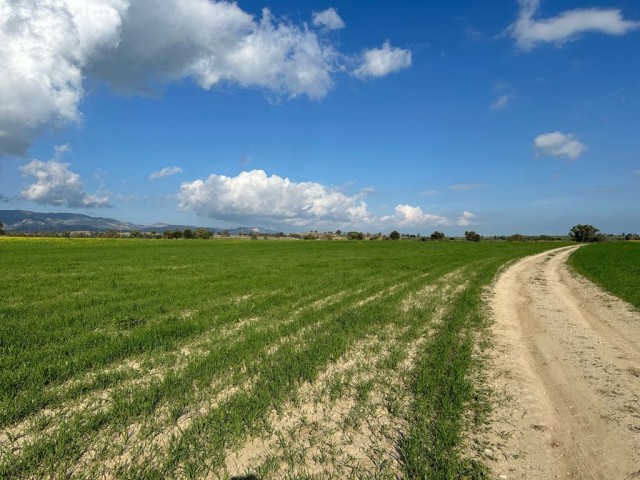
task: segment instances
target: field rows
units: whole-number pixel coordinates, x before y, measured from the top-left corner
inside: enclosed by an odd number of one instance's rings
[[[470,366],[474,348],[481,343],[484,321],[481,292],[504,262],[554,246],[547,244],[433,244],[380,242],[346,243],[318,242],[14,241],[0,242],[3,271],[0,311],[0,476],[10,478],[38,477],[117,478],[223,478],[252,472],[262,478],[396,478],[426,476],[445,478],[452,473],[482,472],[482,467],[465,459],[462,443],[470,422],[482,421],[484,407],[474,396]]]

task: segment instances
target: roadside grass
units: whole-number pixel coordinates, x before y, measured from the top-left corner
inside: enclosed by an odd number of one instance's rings
[[[609,243],[598,243],[585,246],[575,251],[570,257],[568,262],[576,271],[611,293],[621,298],[640,309],[640,243],[634,242],[613,242]]]
[[[312,242],[62,240],[0,241],[0,411],[0,478],[112,476],[118,478],[219,477],[258,472],[261,478],[395,478],[483,478],[483,466],[467,460],[461,447],[465,435],[486,406],[479,404],[471,376],[473,348],[481,343],[486,321],[480,293],[504,262],[558,246],[550,243]],[[253,440],[261,447],[253,457],[237,457],[241,468],[227,463]]]

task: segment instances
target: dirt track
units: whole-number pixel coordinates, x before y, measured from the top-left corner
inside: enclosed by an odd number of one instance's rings
[[[495,317],[494,331],[496,342],[492,383],[503,400],[497,408],[492,432],[483,438],[483,457],[498,479],[532,479],[574,478],[581,479],[640,479],[640,314],[626,304],[569,271],[564,262],[576,247],[567,247],[524,259],[505,270],[496,283],[491,301]]]

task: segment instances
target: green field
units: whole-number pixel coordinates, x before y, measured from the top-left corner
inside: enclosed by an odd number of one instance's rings
[[[605,289],[640,309],[640,242],[633,242],[600,243],[591,244],[579,249],[570,256],[569,264],[578,272]]]
[[[477,359],[486,342],[487,317],[480,296],[507,261],[562,245],[550,243],[218,241],[0,239],[0,474],[0,478],[68,477],[155,478],[221,478],[251,472],[262,478],[482,478],[483,467],[468,459],[464,435],[484,420],[488,404]]]

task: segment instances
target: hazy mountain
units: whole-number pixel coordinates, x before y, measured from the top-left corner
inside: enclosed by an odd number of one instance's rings
[[[144,232],[156,232],[160,233],[166,230],[184,230],[188,228],[194,230],[201,227],[189,225],[178,225],[159,223],[149,225],[135,224],[128,222],[124,222],[111,218],[99,217],[70,213],[42,213],[20,210],[0,210],[0,222],[4,223],[6,231],[23,232],[29,233],[46,231],[51,232],[81,231],[100,232],[111,230],[127,232],[136,230]],[[217,232],[226,230],[232,235],[256,233],[275,233],[275,231],[258,227],[239,227],[231,229],[205,227],[208,231]]]

